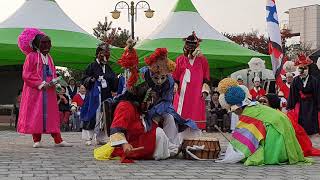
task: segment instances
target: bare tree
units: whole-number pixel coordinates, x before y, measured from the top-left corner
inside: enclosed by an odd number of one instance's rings
[[[226,37],[238,44],[249,49],[259,52],[263,54],[269,54],[268,47],[268,39],[262,35],[259,35],[258,31],[254,31],[247,33],[235,34],[223,33]]]
[[[296,59],[297,55],[301,53],[303,53],[307,55],[307,56],[311,54],[313,52],[312,47],[312,43],[302,43],[298,44],[292,44],[288,46],[286,46],[286,54],[289,58],[289,59],[293,60]]]
[[[126,42],[130,35],[129,31],[125,29],[123,30],[120,29],[122,28],[112,28],[112,21],[108,22],[108,20],[106,16],[104,22],[98,22],[97,27],[93,28],[94,33],[93,33],[95,37],[102,41],[108,41],[112,38],[111,45],[118,47],[124,48],[126,46]],[[120,31],[120,32],[118,31],[119,29]]]

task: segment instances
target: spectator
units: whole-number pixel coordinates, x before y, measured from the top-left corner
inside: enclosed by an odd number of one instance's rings
[[[72,119],[72,129],[75,131],[79,132],[80,130],[80,112],[81,108],[83,105],[86,93],[86,87],[85,89],[84,85],[80,85],[79,92],[73,97],[72,101],[72,105],[71,110],[73,114]]]
[[[242,76],[240,75],[237,76],[237,81],[239,85],[244,85],[244,81]]]
[[[254,84],[254,86],[250,91],[251,97],[252,95],[252,100],[258,100],[260,97],[265,95],[266,93],[266,92],[261,86],[261,81],[259,77],[255,77],[253,80]]]
[[[57,96],[58,99],[58,103],[60,115],[60,119],[61,125],[62,130],[66,131],[69,130],[69,126],[70,108],[70,100],[68,96],[66,94],[66,87],[62,86],[61,85],[61,90]]]
[[[66,94],[71,98],[69,99],[73,99],[73,98],[78,92],[78,88],[76,84],[76,82],[74,78],[70,78],[69,81],[69,83],[66,89]]]
[[[286,83],[281,84],[279,88],[279,91],[282,92],[283,95],[286,100],[288,100],[288,99],[290,92],[290,87],[293,80],[293,78],[294,78],[292,73],[289,72],[285,74],[286,79]]]
[[[208,132],[212,132],[214,129],[214,125],[218,125],[223,131],[224,132],[226,132],[230,130],[230,118],[227,112],[227,110],[222,108],[219,102],[219,93],[215,91],[212,94],[211,98],[210,107],[210,117],[208,122],[207,120],[207,130]]]

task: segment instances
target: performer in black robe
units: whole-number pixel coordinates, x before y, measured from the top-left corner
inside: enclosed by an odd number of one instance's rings
[[[295,77],[292,83],[289,96],[287,110],[291,110],[295,109],[298,110],[299,118],[298,123],[304,128],[308,135],[312,135],[319,132],[319,128],[318,113],[320,109],[320,93],[319,89],[320,85],[316,77],[310,74],[309,67],[312,63],[312,61],[304,55],[299,55],[299,57],[295,63],[298,67],[300,72],[299,76]]]
[[[87,145],[91,145],[91,141],[93,138],[94,134],[97,134],[96,138],[98,144],[104,144],[106,136],[106,132],[99,131],[104,127],[99,127],[102,113],[101,109],[102,102],[109,98],[112,98],[112,94],[116,93],[117,89],[116,84],[116,76],[109,65],[108,66],[108,61],[110,56],[110,52],[109,45],[105,43],[101,43],[96,50],[96,59],[89,65],[85,71],[85,74],[82,80],[87,90],[86,99],[85,97],[83,108],[82,106],[80,117],[83,123],[83,128],[82,137],[86,142]]]

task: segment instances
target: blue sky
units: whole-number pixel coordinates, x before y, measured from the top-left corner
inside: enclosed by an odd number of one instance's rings
[[[192,0],[198,10],[204,19],[213,27],[220,32],[238,33],[251,31],[252,29],[257,30],[261,33],[265,33],[265,6],[266,0]],[[114,6],[118,0],[56,0],[62,9],[79,25],[85,30],[92,34],[92,28],[96,25],[99,20],[103,20],[106,15],[111,19],[110,11],[114,10]],[[138,21],[136,24],[136,34],[141,37],[145,37],[153,31],[160,23],[166,19],[177,0],[147,0],[150,4],[152,9],[156,11],[154,18],[150,19],[145,18],[143,13],[139,13]],[[277,3],[280,22],[288,19],[288,17],[284,12],[291,8],[307,5],[320,4],[320,0],[278,0]],[[26,0],[0,0],[0,23],[4,20],[20,7],[24,2]],[[127,29],[130,27],[125,13],[123,13],[119,20],[114,20],[114,26],[119,26]]]

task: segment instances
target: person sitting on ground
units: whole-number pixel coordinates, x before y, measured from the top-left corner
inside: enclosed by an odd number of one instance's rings
[[[207,130],[208,132],[212,132],[215,128],[214,129],[214,125],[218,125],[223,131],[224,132],[226,132],[230,130],[230,121],[231,121],[229,116],[227,110],[222,108],[219,102],[219,92],[215,91],[214,91],[211,96],[210,109],[210,119],[211,120],[207,121]],[[219,123],[219,119],[222,123],[220,125]]]

